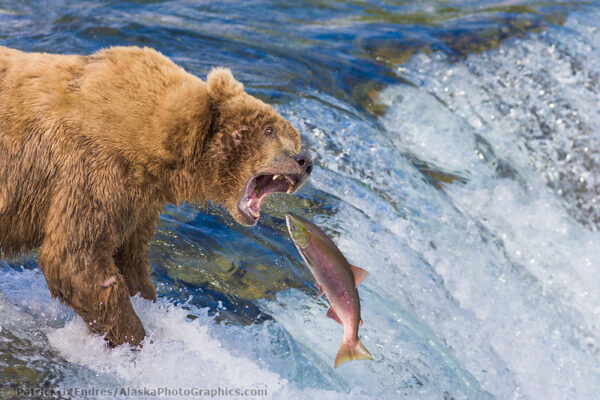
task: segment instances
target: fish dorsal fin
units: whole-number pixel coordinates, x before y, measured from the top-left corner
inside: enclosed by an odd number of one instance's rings
[[[318,283],[317,285],[318,291],[317,295],[317,299],[324,294],[324,293],[321,286]]]
[[[355,282],[355,286],[358,287],[363,280],[369,275],[369,272],[359,267],[352,265],[350,265],[354,278]]]
[[[328,317],[338,322],[339,324],[343,325],[342,321],[341,320],[336,312],[333,308],[334,307],[330,307],[327,313],[327,317]]]

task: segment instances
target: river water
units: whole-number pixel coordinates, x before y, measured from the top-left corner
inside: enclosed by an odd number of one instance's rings
[[[160,302],[153,304],[136,297],[133,303],[150,336],[141,351],[105,348],[101,338],[87,334],[83,321],[50,296],[34,253],[0,263],[0,383],[13,388],[79,390],[68,398],[101,398],[103,389],[115,398],[156,397],[143,389],[264,389],[268,395],[254,398],[333,399],[594,399],[600,391],[600,280],[599,275],[600,109],[600,5],[590,2],[484,1],[322,1],[285,2],[251,1],[240,2],[164,1],[0,1],[0,44],[28,51],[87,53],[112,45],[143,45],[160,50],[201,78],[214,66],[228,66],[251,93],[272,104],[301,131],[305,146],[315,161],[314,174],[297,196],[276,195],[265,202],[261,221],[256,228],[239,227],[218,206],[167,206],[151,246],[151,264]],[[375,360],[331,367],[343,333],[341,327],[326,317],[327,302],[316,298],[314,281],[286,234],[283,218],[287,210],[308,217],[324,229],[353,263],[371,272],[360,288],[363,320],[359,335]]]

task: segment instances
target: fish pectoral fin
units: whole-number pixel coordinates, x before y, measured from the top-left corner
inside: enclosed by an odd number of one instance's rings
[[[334,307],[330,307],[327,313],[327,317],[328,317],[336,321],[340,324],[343,325],[343,324],[340,318],[336,312],[333,308]]]
[[[363,280],[369,275],[369,272],[359,267],[352,265],[351,264],[351,269],[353,274],[355,283],[355,287],[358,287]]]
[[[321,286],[318,283],[317,286],[318,288],[317,299],[324,294],[324,293]]]

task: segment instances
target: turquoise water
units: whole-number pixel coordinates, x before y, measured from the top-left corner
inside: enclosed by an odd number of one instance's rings
[[[491,1],[363,2],[214,2],[176,1],[96,2],[82,1],[24,2],[0,1],[0,44],[32,51],[87,53],[109,45],[148,45],[163,52],[201,78],[214,66],[229,66],[250,92],[273,105],[299,129],[316,166],[310,181],[296,197],[280,195],[265,201],[261,222],[254,228],[239,227],[219,207],[168,206],[151,246],[152,275],[161,299],[156,305],[137,298],[133,303],[150,336],[142,351],[106,350],[101,339],[87,334],[83,321],[50,297],[34,253],[0,263],[0,382],[13,387],[75,389],[222,388],[267,389],[267,398],[502,399],[593,399],[600,393],[600,300],[597,267],[600,258],[598,201],[600,153],[600,7],[592,2],[495,2]],[[343,330],[326,316],[327,302],[317,298],[313,279],[288,238],[283,218],[287,210],[308,217],[330,234],[351,262],[372,272],[360,288],[364,322],[359,334],[375,361],[348,363],[334,370],[333,362]],[[99,398],[100,394],[78,393],[74,398]]]

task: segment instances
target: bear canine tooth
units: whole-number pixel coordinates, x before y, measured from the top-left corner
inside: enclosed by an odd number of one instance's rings
[[[275,180],[279,178],[281,176],[279,174],[275,174],[275,176],[274,174],[272,180]]]
[[[249,209],[252,203],[252,199],[249,199],[247,203],[246,204],[246,205]]]
[[[287,194],[290,194],[293,190],[293,186],[294,185],[290,184],[287,190]]]

